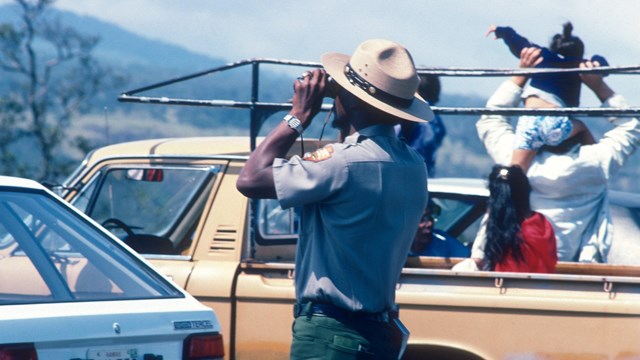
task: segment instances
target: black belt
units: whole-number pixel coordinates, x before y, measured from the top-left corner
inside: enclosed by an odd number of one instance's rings
[[[318,315],[325,316],[340,320],[340,319],[361,320],[381,322],[389,322],[391,319],[398,318],[398,312],[396,311],[369,312],[361,311],[352,311],[341,308],[334,305],[325,303],[306,302],[304,303],[296,303],[294,306],[294,317]]]

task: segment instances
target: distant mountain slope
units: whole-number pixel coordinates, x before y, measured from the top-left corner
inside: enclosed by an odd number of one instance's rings
[[[79,16],[73,13],[50,8],[47,15],[53,17],[58,17],[62,23],[88,35],[99,36],[101,40],[95,50],[95,55],[101,60],[112,65],[127,66],[135,65],[177,69],[202,70],[215,67],[227,62],[229,62],[221,58],[214,58],[193,52],[181,47],[156,40],[147,39],[132,33],[116,25],[104,22],[93,17],[85,16]],[[18,20],[19,9],[17,5],[12,4],[0,6],[0,23],[12,23]]]
[[[116,25],[104,22],[89,16],[81,16],[49,7],[47,16],[59,19],[61,23],[87,35],[98,36],[100,40],[93,52],[94,57],[103,65],[110,68],[118,75],[126,80],[126,84],[117,89],[106,89],[91,100],[91,112],[100,114],[107,109],[111,113],[120,112],[125,115],[133,111],[141,112],[143,118],[153,118],[163,121],[171,120],[201,127],[221,126],[246,127],[246,123],[241,118],[247,116],[242,113],[232,110],[214,112],[206,108],[170,107],[158,105],[144,105],[118,102],[117,98],[122,92],[217,67],[231,61],[198,54],[178,46],[142,37],[128,31]],[[183,98],[249,100],[251,95],[250,78],[250,67],[241,70],[176,84],[140,95],[178,97]],[[270,90],[261,95],[262,100],[273,99],[275,93],[282,89],[291,90],[290,84],[267,87],[280,76],[264,72],[260,82]],[[16,4],[0,6],[0,23],[16,23],[20,21],[20,9]],[[0,92],[10,84],[0,82]],[[284,100],[291,94],[283,94],[280,100]]]

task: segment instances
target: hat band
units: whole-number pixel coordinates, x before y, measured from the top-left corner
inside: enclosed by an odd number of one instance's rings
[[[347,64],[344,69],[345,75],[351,84],[360,88],[368,94],[376,99],[391,105],[403,108],[409,108],[413,102],[413,98],[407,99],[396,96],[386,92],[376,87],[367,81],[354,71],[350,64]]]

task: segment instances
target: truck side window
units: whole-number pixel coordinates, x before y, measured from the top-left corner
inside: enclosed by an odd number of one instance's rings
[[[289,209],[283,210],[279,205],[278,201],[274,199],[263,199],[257,200],[258,234],[259,240],[263,240],[271,244],[280,243],[284,240],[291,241],[297,239],[299,228],[299,213],[297,209]]]

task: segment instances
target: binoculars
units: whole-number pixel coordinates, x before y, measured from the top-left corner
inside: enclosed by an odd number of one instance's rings
[[[327,83],[325,87],[325,92],[324,97],[332,98],[336,98],[339,92],[340,86],[331,76],[328,76],[327,81]]]
[[[325,97],[331,98],[335,98],[338,94],[340,87],[336,81],[330,76],[328,76],[326,81],[327,81],[325,88],[324,98]],[[296,79],[300,81],[301,81],[307,76],[309,76],[310,72],[304,72],[301,76]]]

